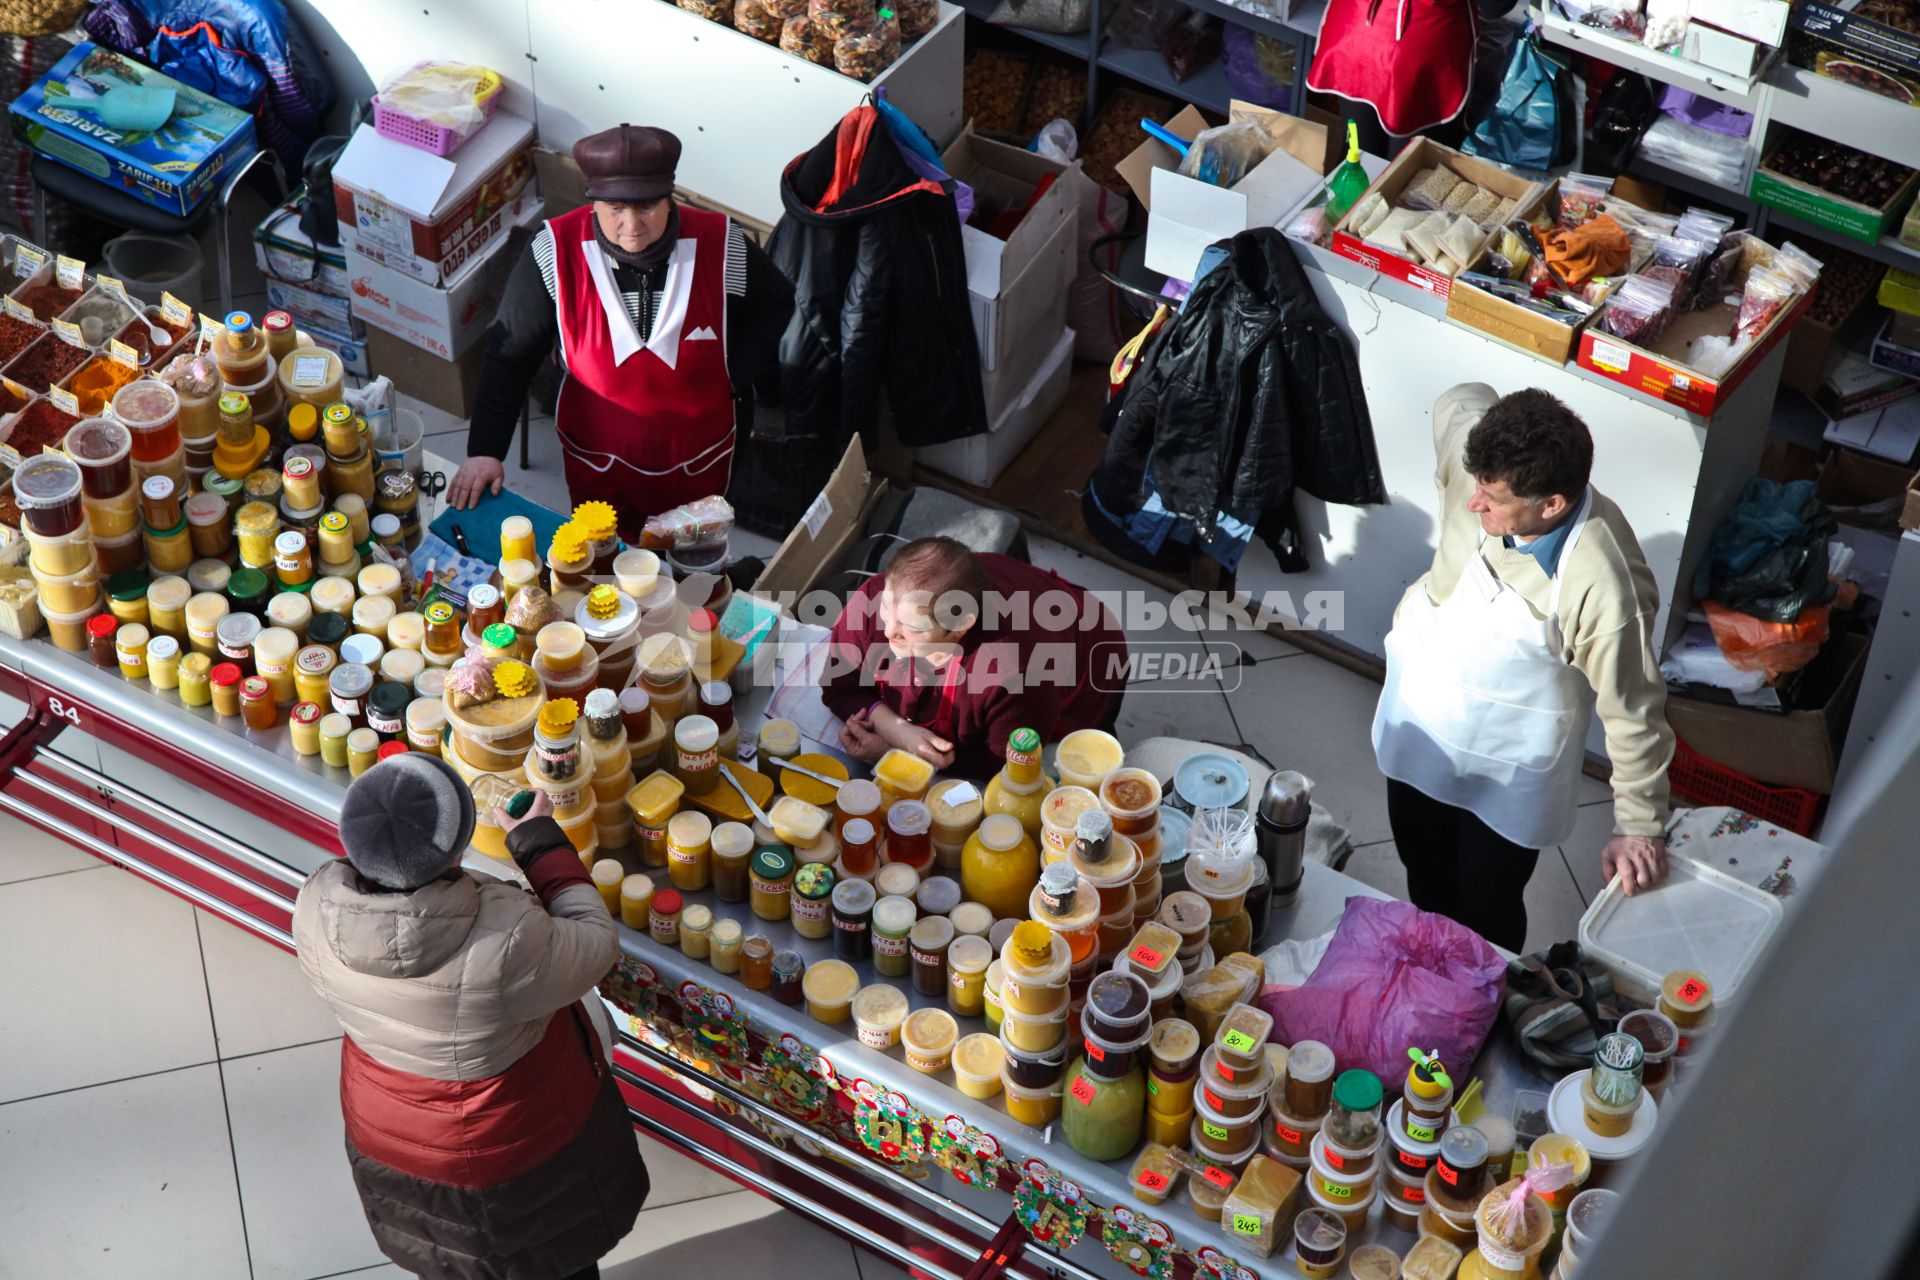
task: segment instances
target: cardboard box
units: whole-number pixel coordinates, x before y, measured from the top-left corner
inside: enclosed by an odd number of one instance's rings
[[[1687,12],[1690,20],[1703,23],[1769,46],[1778,47],[1785,37],[1791,5],[1783,0],[1690,0]]]
[[[1909,494],[1920,475],[1913,467],[1897,465],[1842,448],[1833,451],[1820,468],[1815,495],[1830,507],[1849,508],[1868,506]]]
[[[1677,736],[1699,755],[1768,785],[1800,787],[1823,794],[1830,793],[1864,669],[1869,643],[1857,635],[1841,635],[1809,667],[1801,696],[1816,703],[1810,708],[1780,713],[1729,705],[1673,694],[1667,698],[1667,719]]]
[[[1877,207],[1861,204],[1780,174],[1771,168],[1775,152],[1755,170],[1749,191],[1754,201],[1785,212],[1826,230],[1871,244],[1877,243],[1899,219],[1920,180],[1920,171],[1914,171],[1885,205]],[[1920,116],[1916,116],[1916,128],[1920,128]]]
[[[1455,279],[1447,297],[1446,319],[1550,363],[1563,366],[1572,355],[1580,332],[1593,318],[1591,314],[1575,324],[1564,324],[1500,297],[1461,279]],[[1529,218],[1543,205],[1557,209],[1557,180],[1543,188],[1514,212],[1517,218]]]
[[[917,450],[917,462],[982,489],[993,484],[1055,414],[1067,396],[1072,376],[1074,331],[1065,329],[1018,397],[993,422],[987,433]]]
[[[9,105],[13,133],[37,152],[143,202],[180,216],[189,215],[216,190],[224,174],[258,149],[253,116],[118,53],[82,41]],[[124,86],[171,90],[178,96],[173,114],[159,131],[129,132],[109,126],[90,113],[74,109],[73,84],[82,80],[102,93]]]
[[[1020,400],[1036,377],[1048,363],[1062,333],[1066,332],[1068,290],[1063,288],[1041,304],[1041,309],[1030,317],[1024,334],[1016,338],[1009,357],[993,370],[981,370],[987,422],[996,423]],[[1063,228],[1057,235],[1070,236],[1071,228]]]
[[[1872,454],[1899,465],[1909,464],[1920,447],[1920,401],[1910,397],[1895,403],[1831,422],[1824,433],[1825,441]]]
[[[370,328],[382,330],[446,360],[457,359],[479,340],[491,318],[515,258],[505,239],[497,241],[482,258],[470,261],[442,287],[430,286],[350,250],[347,257],[350,277],[351,314]]]
[[[1809,309],[1813,295],[1807,292],[1779,311],[1729,370],[1715,378],[1684,364],[1684,354],[1695,338],[1732,333],[1738,306],[1722,302],[1706,308],[1677,314],[1652,349],[1633,344],[1593,323],[1580,332],[1577,366],[1701,416],[1711,416]]]
[[[392,380],[398,390],[464,420],[471,415],[486,348],[474,345],[455,360],[443,359],[398,337],[376,329],[370,332],[366,343],[367,360],[374,376],[384,375]]]
[[[1078,168],[976,135],[969,124],[941,157],[948,174],[975,189],[976,208],[1027,208],[1010,235],[1003,240],[971,224],[962,227],[970,305],[983,371],[996,371],[1014,360],[1019,342],[1032,338],[1034,320],[1064,294],[1075,273],[1076,212],[1065,175]],[[1035,199],[1034,191],[1051,178],[1047,190]],[[1058,333],[1043,335],[1048,350]]]
[[[450,158],[439,158],[378,134],[370,124],[359,127],[333,169],[336,211],[343,245],[366,258],[429,285],[442,284],[528,216],[539,213],[540,202],[533,186],[532,123],[501,111]]]
[[[1892,332],[1894,321],[1890,316],[1874,340],[1869,353],[1869,363],[1888,372],[1910,379],[1920,379],[1920,351],[1895,341]]]
[[[1411,142],[1368,189],[1380,195],[1392,206],[1415,174],[1434,165],[1445,165],[1459,177],[1519,202],[1521,208],[1538,194],[1539,185],[1504,168],[1420,137]],[[1334,230],[1332,251],[1380,273],[1428,291],[1436,297],[1450,300],[1454,278],[1362,240],[1352,228],[1352,210]],[[1483,252],[1489,236],[1483,235],[1474,248],[1475,259]]]
[[[1794,6],[1789,21],[1789,61],[1798,66],[1855,83],[1872,79],[1858,75],[1857,67],[1877,68],[1902,84],[1910,77],[1920,77],[1920,35],[1853,14],[1862,0],[1808,0]],[[1875,90],[1895,99],[1913,102],[1914,98],[1895,91],[1895,86],[1876,82]],[[1839,55],[1844,72],[1831,66],[1833,55]]]
[[[1687,25],[1682,45],[1682,56],[1708,68],[1744,78],[1755,74],[1767,49],[1761,42],[1691,19]]]
[[[853,436],[841,460],[821,492],[770,559],[752,588],[753,593],[770,601],[788,593],[796,597],[810,590],[833,568],[866,527],[870,515],[889,491],[889,481],[870,475],[861,438]]]
[[[255,261],[262,276],[291,282],[328,294],[344,297],[348,291],[345,250],[341,245],[320,248],[317,254],[313,242],[300,228],[297,205],[291,202],[271,212],[256,227],[253,234]]]
[[[1891,404],[1920,392],[1920,383],[1874,367],[1862,356],[1847,351],[1831,366],[1814,398],[1816,403],[1830,418],[1841,419]]]
[[[294,319],[296,327],[304,329],[321,329],[359,339],[365,339],[365,325],[353,317],[349,297],[343,288],[339,294],[267,276],[265,280],[268,306],[270,310],[286,311]]]
[[[1206,247],[1251,228],[1274,226],[1318,186],[1338,155],[1328,117],[1302,119],[1236,100],[1231,103],[1231,119],[1262,125],[1275,145],[1273,151],[1229,189],[1179,175],[1180,156],[1163,142],[1149,137],[1115,167],[1149,212],[1144,265],[1175,279],[1190,280]],[[1191,140],[1210,126],[1197,109],[1189,105],[1165,125],[1174,135]]]
[[[347,376],[365,380],[373,377],[369,349],[369,341],[364,331],[359,338],[329,331],[323,327],[304,326],[300,328],[319,345],[335,352],[340,356]]]

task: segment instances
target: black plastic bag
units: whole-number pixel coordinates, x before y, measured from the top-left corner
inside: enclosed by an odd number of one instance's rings
[[[1650,81],[1644,76],[1623,72],[1612,79],[1602,91],[1587,133],[1583,165],[1590,172],[1614,176],[1622,172],[1633,155],[1642,137],[1658,115],[1656,93]]]

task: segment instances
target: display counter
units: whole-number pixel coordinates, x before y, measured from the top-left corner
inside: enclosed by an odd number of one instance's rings
[[[908,1068],[899,1052],[865,1048],[845,1025],[833,1028],[624,927],[622,962],[602,987],[622,1032],[614,1060],[636,1127],[883,1255],[945,1280],[976,1274],[1114,1280],[1127,1276],[1276,1277],[1296,1274],[1282,1253],[1263,1261],[1239,1255],[1217,1225],[1196,1218],[1183,1187],[1158,1208],[1135,1201],[1127,1187],[1128,1160],[1098,1164],[1068,1149],[1055,1127],[1042,1132],[1012,1121],[1000,1102],[963,1097],[947,1073],[926,1077]],[[292,752],[285,727],[258,733],[58,649],[48,642],[0,640],[0,808],[291,951],[291,909],[307,874],[340,851],[336,822],[347,775]],[[1297,904],[1275,914],[1268,939],[1314,936],[1332,927],[1349,895],[1377,893],[1345,876],[1311,863]],[[1476,1065],[1490,1109],[1503,1114],[1520,1088],[1538,1087],[1498,1032]],[[813,960],[831,949],[702,892],[690,896]],[[468,866],[501,875],[509,865],[469,853]],[[983,1029],[978,1019],[962,1019],[962,1033]],[[970,1271],[989,1254],[992,1270]],[[1412,1240],[1384,1233],[1403,1250]],[[910,993],[915,1008],[935,1002]]]

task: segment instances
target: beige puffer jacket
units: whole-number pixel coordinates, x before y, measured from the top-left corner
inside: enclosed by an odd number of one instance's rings
[[[492,1078],[514,1064],[540,1041],[554,1012],[587,995],[619,957],[618,931],[595,887],[574,883],[554,894],[550,910],[525,888],[456,869],[408,894],[373,890],[344,859],[320,869],[300,892],[293,923],[302,968],[355,1044],[384,1066],[430,1078],[461,1081]]]

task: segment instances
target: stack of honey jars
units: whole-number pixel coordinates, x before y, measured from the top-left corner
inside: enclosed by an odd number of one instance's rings
[[[247,312],[235,311],[228,315],[212,343],[212,352],[219,371],[225,394],[237,394],[245,397],[252,423],[270,436],[283,422],[286,406],[278,382],[277,369],[270,346],[270,335],[257,326]],[[284,340],[274,334],[273,341]]]
[[[592,759],[582,742],[580,705],[570,698],[548,698],[537,714],[532,745],[523,760],[529,786],[545,793],[552,803],[554,816],[583,858],[597,851],[597,806]]]
[[[1132,842],[1140,856],[1134,868],[1131,910],[1134,924],[1152,918],[1160,904],[1162,839],[1159,816],[1161,790],[1158,780],[1146,770],[1117,767],[1101,780],[1097,794],[1104,809],[1111,819],[1114,831]],[[1119,925],[1116,910],[1112,924],[1116,934],[1130,932]]]
[[[1196,1028],[1184,1019],[1164,1018],[1154,1024],[1148,1046],[1145,1133],[1148,1140],[1172,1148],[1188,1144],[1195,1119],[1194,1098],[1203,1046]]]
[[[1191,1148],[1217,1166],[1239,1173],[1260,1150],[1273,1074],[1265,1048],[1272,1026],[1272,1015],[1244,1002],[1231,1007],[1221,1021],[1212,1043],[1199,1060],[1193,1103],[1195,1116],[1190,1132]]]
[[[1377,1076],[1363,1070],[1349,1070],[1334,1078],[1328,1092],[1323,1067],[1331,1057],[1324,1045],[1308,1041],[1312,1046],[1304,1064],[1306,1075],[1321,1077],[1305,1083],[1295,1098],[1294,1080],[1302,1071],[1294,1062],[1302,1046],[1297,1045],[1289,1052],[1287,1094],[1310,1113],[1324,1095],[1329,1101],[1308,1146],[1307,1190],[1310,1203],[1343,1218],[1350,1231],[1358,1231],[1380,1194],[1380,1182],[1389,1176],[1382,1157],[1382,1087]]]
[[[1003,1087],[1010,1114],[1024,1123],[1042,1127],[1060,1111],[1067,1052],[1067,1030],[1070,1007],[1069,976],[1073,961],[1066,938],[1035,921],[1024,921],[1013,929],[1001,949],[999,994],[1001,1003],[1000,1034],[1003,1050]],[[875,907],[876,964],[879,958],[880,907]]]
[[[320,429],[325,456],[325,476],[328,489],[337,497],[350,494],[358,498],[364,511],[375,495],[373,458],[365,421],[345,403],[328,404],[320,413]]]
[[[1385,1152],[1388,1176],[1382,1187],[1388,1224],[1411,1230],[1417,1227],[1421,1213],[1429,1201],[1427,1184],[1435,1169],[1442,1139],[1456,1123],[1452,1111],[1454,1086],[1437,1056],[1411,1050],[1412,1061],[1400,1096],[1385,1115],[1388,1146]],[[1456,1183],[1446,1184],[1456,1196],[1470,1200],[1478,1184],[1462,1190]],[[1475,1178],[1485,1163],[1484,1151],[1473,1171]]]
[[[442,755],[480,797],[483,778],[492,778],[510,793],[529,787],[525,763],[534,745],[536,723],[545,700],[544,688],[530,666],[512,657],[493,661],[480,656],[455,665],[446,674],[443,697],[449,732]],[[474,846],[496,857],[505,857],[504,832],[493,823],[489,808],[480,805]],[[586,811],[588,834],[592,834],[592,805]]]
[[[87,621],[101,609],[101,577],[83,498],[84,473],[78,464],[63,454],[47,453],[25,459],[14,473],[14,499],[21,512],[23,531],[29,543],[29,565],[38,590],[40,609],[55,645],[74,652],[88,648]],[[124,449],[116,464],[91,465],[103,488],[118,480],[130,491],[131,472],[127,466]]]
[[[592,790],[595,801],[595,826],[598,848],[603,852],[625,850],[633,844],[633,826],[626,798],[632,783],[629,745],[617,695],[612,690],[596,689],[587,692],[582,702],[585,731],[582,744],[592,763]]]

